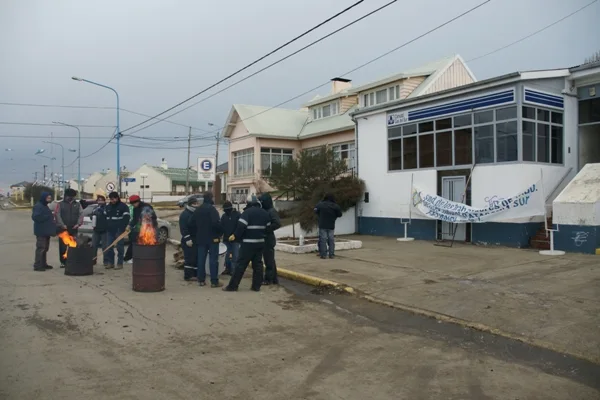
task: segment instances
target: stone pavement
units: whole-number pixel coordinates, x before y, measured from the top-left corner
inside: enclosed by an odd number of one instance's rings
[[[302,255],[277,253],[278,267],[347,285],[379,300],[424,310],[501,330],[511,336],[517,336],[542,346],[600,363],[600,257],[592,255],[569,254],[558,257],[540,256],[536,251],[493,247],[481,247],[465,244],[456,244],[451,248],[441,247],[425,241],[399,242],[392,238],[358,236],[354,238],[363,241],[363,249],[338,252],[336,259],[320,260],[314,253]]]

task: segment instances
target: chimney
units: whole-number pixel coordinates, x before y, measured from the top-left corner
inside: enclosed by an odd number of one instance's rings
[[[162,158],[161,167],[161,169],[166,170],[168,169],[168,165],[165,159],[166,158]]]
[[[332,90],[331,94],[336,94],[348,89],[351,88],[351,80],[343,78],[337,77],[332,79],[331,78],[332,86]]]

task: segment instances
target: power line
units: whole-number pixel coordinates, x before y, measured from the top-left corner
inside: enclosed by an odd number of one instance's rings
[[[96,154],[102,150],[115,139],[116,130],[116,126],[115,129],[111,137],[105,144],[95,151],[85,156],[81,156],[79,153],[78,155],[70,164],[66,165],[65,166],[65,167],[69,167],[74,164],[77,160],[81,158],[81,159],[90,157]]]
[[[337,76],[342,77],[350,74],[371,64],[404,47],[430,34],[455,21],[467,15],[493,0],[486,0],[439,25],[394,48],[362,64],[357,67]],[[324,86],[330,84],[330,79],[328,81],[300,94],[293,97],[246,118],[238,120],[241,122],[245,121],[267,112],[297,99],[319,89]],[[225,127],[223,126],[211,132],[214,133],[218,132]]]
[[[188,147],[187,146],[183,147],[164,147],[148,146],[133,144],[125,144],[121,143],[121,147],[122,146],[137,148],[151,149],[162,150],[179,150],[188,149]],[[192,146],[189,148],[198,148],[211,147],[216,145],[216,143],[214,144],[208,144],[204,145]]]
[[[0,138],[19,138],[26,139],[24,138],[43,139],[49,139],[48,135],[44,136],[22,135],[1,135],[0,133]],[[78,139],[78,136],[53,136],[54,139]],[[81,137],[82,140],[105,140],[105,138],[99,137]]]
[[[352,9],[362,3],[365,0],[360,0],[339,12],[299,35],[273,50],[234,72],[190,97],[182,101],[160,113],[148,119],[119,132],[123,133],[142,125],[164,114],[189,101],[204,93],[234,76],[240,73],[289,45],[336,18]]]
[[[38,126],[48,126],[57,127],[60,125],[52,124],[41,123],[23,122],[10,122],[0,121],[0,124],[9,125],[17,125]],[[95,125],[76,125],[77,127],[92,128],[115,128],[115,126]]]
[[[192,104],[165,117],[167,119],[172,117],[223,92],[241,83],[278,64],[309,48],[318,43],[332,36],[349,27],[397,2],[397,0],[393,0],[380,7],[345,25],[316,40],[286,56],[279,59],[244,78],[233,83],[206,97]],[[155,125],[161,121],[158,121],[136,130],[131,133],[136,133]]]
[[[513,42],[482,55],[471,59],[466,62],[471,62],[485,57],[503,50],[514,45],[534,36],[559,23],[579,12],[590,6],[599,0],[594,0],[573,12],[532,33]]]

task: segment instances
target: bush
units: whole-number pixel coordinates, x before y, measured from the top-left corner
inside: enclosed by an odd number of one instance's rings
[[[40,201],[39,200],[43,192],[46,192],[50,194],[54,197],[53,193],[53,189],[45,186],[33,185],[30,184],[25,187],[24,196],[27,201],[31,201],[31,198],[33,198],[34,202]],[[53,200],[57,200],[55,199],[53,198]]]

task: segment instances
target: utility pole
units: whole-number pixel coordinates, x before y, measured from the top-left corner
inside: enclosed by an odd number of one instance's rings
[[[217,132],[216,137],[216,146],[215,163],[215,167],[214,165],[215,171],[215,180],[213,183],[213,195],[215,199],[217,198],[218,194],[216,190],[217,186],[216,184],[216,180],[219,179],[217,174],[217,170],[219,163],[218,164],[219,148],[220,136],[220,132]]]
[[[188,138],[187,158],[186,179],[186,193],[187,195],[191,194],[190,191],[190,161],[191,141],[191,133],[192,129],[190,125],[189,129]]]
[[[46,177],[46,171],[47,165],[43,165],[43,181],[45,185]]]

